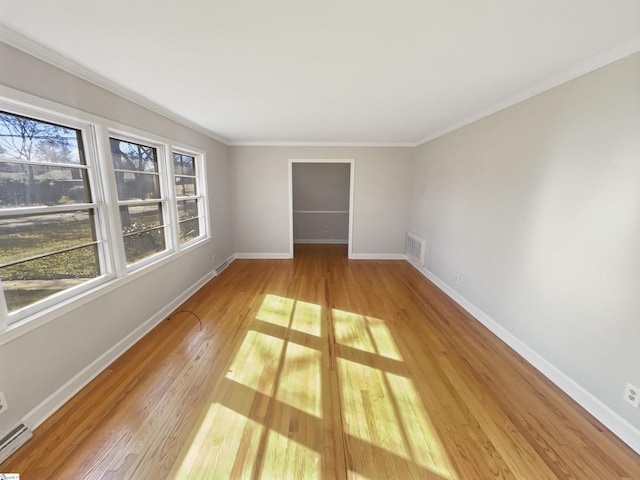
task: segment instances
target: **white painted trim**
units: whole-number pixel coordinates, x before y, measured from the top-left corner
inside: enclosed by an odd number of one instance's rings
[[[640,51],[640,37],[636,37],[619,46],[592,58],[524,90],[510,97],[488,107],[447,127],[429,135],[412,145],[418,146],[445,135],[493,114],[567,82]]]
[[[409,263],[470,314],[514,350],[535,368],[608,428],[617,436],[640,455],[640,430],[628,422],[604,403],[551,363],[478,308],[431,272],[408,258]]]
[[[214,277],[214,272],[210,272],[173,300],[162,308],[154,315],[82,370],[23,417],[22,422],[33,431],[111,364],[169,315],[174,310]]]
[[[293,214],[294,214],[293,205],[293,163],[348,163],[350,167],[349,206],[348,235],[348,258],[351,259],[353,255],[353,246],[352,242],[353,236],[353,231],[355,195],[355,159],[289,159],[288,164],[288,177],[289,199],[289,258],[294,258]]]
[[[289,253],[235,253],[235,259],[291,259],[292,255]]]
[[[294,239],[294,244],[348,244],[348,239],[330,239],[323,238],[319,239]]]
[[[419,144],[415,142],[328,142],[306,141],[230,141],[226,144],[230,146],[269,147],[352,147],[356,148],[363,147],[401,147],[414,147]]]
[[[348,258],[355,260],[406,260],[407,258],[405,254],[353,254]]]
[[[349,213],[349,210],[294,210],[293,213],[296,214],[345,214]]]
[[[0,24],[0,40],[9,45],[56,67],[91,83],[162,116],[224,144],[229,145],[229,140],[203,127],[139,94],[132,91],[94,72],[81,64],[67,58],[28,37],[13,30],[4,25]]]

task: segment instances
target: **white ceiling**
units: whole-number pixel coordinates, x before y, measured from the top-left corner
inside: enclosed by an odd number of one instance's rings
[[[17,34],[7,41],[16,45],[16,37],[40,44],[52,52],[75,62],[79,74],[88,69],[93,80],[157,105],[159,109],[187,120],[233,144],[251,143],[416,144],[573,76],[640,49],[640,0],[122,0],[97,1],[77,0],[0,0],[0,22]]]

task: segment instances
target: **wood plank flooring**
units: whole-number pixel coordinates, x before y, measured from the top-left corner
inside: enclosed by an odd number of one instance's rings
[[[74,479],[223,479],[227,478],[328,479],[403,479],[422,478],[438,480],[526,479],[640,479],[640,457],[631,450],[404,261],[347,261],[345,246],[296,246],[296,260],[237,260],[113,364],[35,431],[34,438],[0,467],[1,472],[21,472],[21,480]]]

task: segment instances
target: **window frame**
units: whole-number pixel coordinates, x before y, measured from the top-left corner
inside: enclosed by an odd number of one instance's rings
[[[170,145],[159,140],[138,134],[131,129],[110,128],[104,140],[108,157],[104,160],[110,172],[110,179],[111,195],[113,199],[112,203],[112,216],[116,224],[114,227],[117,231],[120,246],[117,258],[117,267],[121,276],[142,268],[172,254],[175,250],[174,240],[170,230],[172,225],[171,212],[171,193],[167,186],[167,180],[171,174],[168,170],[167,159],[167,152]],[[117,183],[115,179],[115,170],[110,144],[112,139],[138,144],[156,149],[158,182],[160,191],[160,198],[148,200],[119,200],[117,192]],[[165,249],[128,264],[125,249],[122,228],[120,207],[132,205],[147,205],[157,203],[161,205],[162,219],[162,227],[164,231]]]
[[[86,164],[93,166],[88,170],[91,177],[90,186],[94,202],[92,206],[96,212],[96,233],[103,241],[100,256],[104,268],[103,275],[58,293],[45,305],[41,302],[29,306],[29,313],[25,312],[17,319],[13,313],[10,319],[6,306],[4,290],[0,279],[0,345],[10,341],[51,321],[130,282],[143,278],[146,274],[179,258],[188,250],[212,242],[208,207],[209,199],[207,188],[206,155],[204,150],[143,130],[2,85],[0,85],[0,105],[5,111],[62,126],[81,130]],[[201,163],[200,191],[202,196],[203,228],[200,236],[181,245],[175,241],[173,231],[179,228],[177,222],[171,216],[177,217],[177,205],[175,201],[175,187],[166,183],[163,187],[167,193],[167,208],[171,222],[168,228],[172,231],[165,251],[136,263],[134,268],[126,267],[117,200],[117,195],[110,152],[109,139],[110,135],[124,136],[134,141],[140,140],[163,146],[164,154],[162,160],[167,167],[165,182],[174,181],[171,153],[175,149],[195,156]]]
[[[67,204],[19,206],[0,209],[0,217],[10,217],[24,215],[52,214],[70,211],[94,211],[94,217],[91,221],[95,229],[98,266],[100,272],[97,276],[79,284],[60,291],[31,303],[14,311],[10,312],[7,305],[3,287],[0,281],[2,307],[0,307],[0,332],[7,328],[43,311],[47,311],[107,282],[115,277],[112,259],[107,223],[108,214],[104,197],[103,179],[100,173],[98,151],[98,134],[95,123],[57,111],[53,111],[30,104],[26,104],[0,95],[0,110],[12,114],[30,119],[60,126],[66,128],[77,130],[80,134],[85,164],[81,166],[70,164],[65,168],[80,168],[86,172],[86,183],[91,194],[88,202]],[[46,162],[34,162],[34,165],[46,164]],[[52,162],[52,167],[60,164]]]
[[[170,153],[170,163],[172,172],[171,181],[171,193],[173,197],[174,206],[173,210],[176,216],[175,229],[176,238],[174,240],[176,245],[179,250],[187,249],[192,245],[196,244],[210,237],[210,232],[207,199],[206,165],[204,152],[182,147],[173,144]],[[178,205],[179,201],[192,201],[196,201],[198,211],[198,215],[200,234],[197,236],[183,243],[180,240],[180,225]],[[195,175],[191,175],[175,174],[173,155],[178,154],[193,157],[194,161]],[[175,185],[175,179],[179,176],[195,178],[195,186],[197,194],[191,197],[177,196]]]

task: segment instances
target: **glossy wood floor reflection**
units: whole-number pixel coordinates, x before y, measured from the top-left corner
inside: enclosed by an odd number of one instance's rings
[[[476,480],[489,479],[640,479],[640,458],[404,261],[347,261],[344,246],[299,246],[294,260],[237,260],[180,308],[100,375],[38,429],[31,441],[0,467],[0,471],[22,473],[21,480],[72,479],[133,479],[320,478]],[[196,318],[185,310],[195,312],[202,320],[202,329]]]

